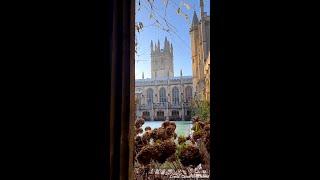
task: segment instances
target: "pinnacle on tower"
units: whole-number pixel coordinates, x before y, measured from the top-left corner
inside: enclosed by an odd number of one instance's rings
[[[204,13],[204,4],[203,0],[200,0],[201,16],[201,19],[203,17]]]
[[[153,53],[153,41],[151,39],[151,53]]]
[[[192,23],[191,28],[194,27],[196,27],[197,26],[199,22],[196,12],[194,11]]]
[[[167,51],[168,47],[167,45],[168,43],[167,37],[165,37],[164,46],[164,50]]]
[[[154,52],[158,52],[157,51],[158,48],[156,42],[155,45]]]
[[[165,50],[168,52],[170,52],[170,43],[167,39],[167,37],[165,37]]]

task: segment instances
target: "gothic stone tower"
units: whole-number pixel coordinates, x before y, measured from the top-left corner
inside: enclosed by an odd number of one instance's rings
[[[193,88],[196,92],[197,90],[197,85],[200,79],[201,72],[200,67],[201,69],[201,61],[198,59],[200,59],[200,55],[199,50],[200,52],[200,47],[198,46],[199,42],[199,31],[198,26],[199,22],[197,17],[196,12],[194,12],[193,17],[192,24],[190,30],[191,43],[192,57],[192,68],[193,84]]]
[[[164,48],[162,49],[160,49],[160,43],[158,39],[158,44],[155,43],[155,47],[153,47],[153,41],[151,41],[151,77],[152,79],[163,78],[171,78],[174,76],[173,65],[173,48],[172,43],[171,43],[165,38],[164,44]]]
[[[200,21],[198,18],[196,12],[194,12],[192,22],[190,29],[191,46],[192,52],[192,63],[193,83],[193,87],[194,91],[200,99],[204,95],[205,81],[205,64],[207,64],[207,61],[210,49],[210,15],[209,17],[205,11],[204,13],[204,5],[203,0],[200,0]]]

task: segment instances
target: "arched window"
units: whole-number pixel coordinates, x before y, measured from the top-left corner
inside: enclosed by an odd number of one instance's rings
[[[159,101],[160,99],[160,103],[166,102],[166,91],[164,87],[160,88],[159,94],[160,98]]]
[[[172,111],[172,116],[175,117],[179,117],[179,111],[175,110]]]
[[[156,120],[160,121],[159,120],[161,121],[165,120],[164,113],[164,111],[157,111],[157,115]]]
[[[179,89],[176,87],[175,86],[172,90],[172,102],[174,105],[178,105],[179,103]]]
[[[146,101],[147,99],[147,104],[148,106],[152,105],[153,101],[153,91],[150,87],[147,91],[147,97]]]
[[[160,117],[164,117],[164,112],[162,111],[157,111],[157,116]]]
[[[142,117],[146,120],[150,120],[150,112],[146,111],[145,111],[142,113]]]
[[[135,101],[136,105],[141,105],[141,99],[140,94],[136,94],[135,97]]]
[[[185,89],[185,92],[186,102],[191,102],[192,98],[192,90],[191,86],[187,86]]]

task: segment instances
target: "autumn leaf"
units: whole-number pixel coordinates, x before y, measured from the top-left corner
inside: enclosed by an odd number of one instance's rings
[[[177,14],[180,14],[181,13],[181,9],[180,6],[177,10]]]
[[[184,6],[189,10],[190,9],[190,5],[186,3],[184,3]]]
[[[190,5],[186,3],[184,3],[184,6],[189,10],[190,9]]]

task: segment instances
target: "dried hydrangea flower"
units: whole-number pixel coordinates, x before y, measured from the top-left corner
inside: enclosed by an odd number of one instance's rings
[[[140,151],[144,145],[142,139],[142,137],[138,136],[135,138],[135,152],[140,152]]]
[[[166,137],[169,138],[173,137],[175,131],[175,127],[171,125],[170,125],[166,127]]]
[[[145,127],[145,131],[151,130],[151,128],[152,127],[149,126]]]
[[[155,142],[158,138],[157,132],[159,130],[156,128],[155,127],[152,131],[151,136],[151,137]]]
[[[165,128],[161,127],[157,129],[157,139],[162,139],[162,140],[166,139],[166,134],[165,136],[166,131]]]
[[[154,150],[154,146],[150,145],[146,145],[148,146],[144,146],[141,150],[137,155],[137,159],[140,164],[146,165],[150,163],[154,152],[155,152]]]
[[[205,125],[205,123],[200,121],[199,123],[198,121],[199,128],[204,129]]]
[[[170,121],[168,120],[166,120],[162,123],[162,127],[165,128],[170,125]]]
[[[172,121],[170,123],[171,126],[174,126],[174,129],[176,129],[176,123]]]
[[[191,145],[187,145],[189,146],[184,147],[181,151],[178,156],[182,165],[186,167],[190,166],[195,167],[196,167],[200,164],[202,160],[202,155],[201,157],[200,150],[198,148]]]
[[[151,132],[148,131],[146,132],[142,135],[142,141],[144,145],[149,144],[151,137]]]
[[[137,129],[141,127],[145,122],[143,118],[140,118],[135,121],[135,126]]]
[[[167,140],[161,143],[156,145],[155,147],[156,150],[153,157],[154,160],[160,163],[163,163],[171,156],[176,152],[176,145],[173,141]]]
[[[143,129],[142,128],[138,128],[137,130],[136,128],[136,135],[143,133]]]

